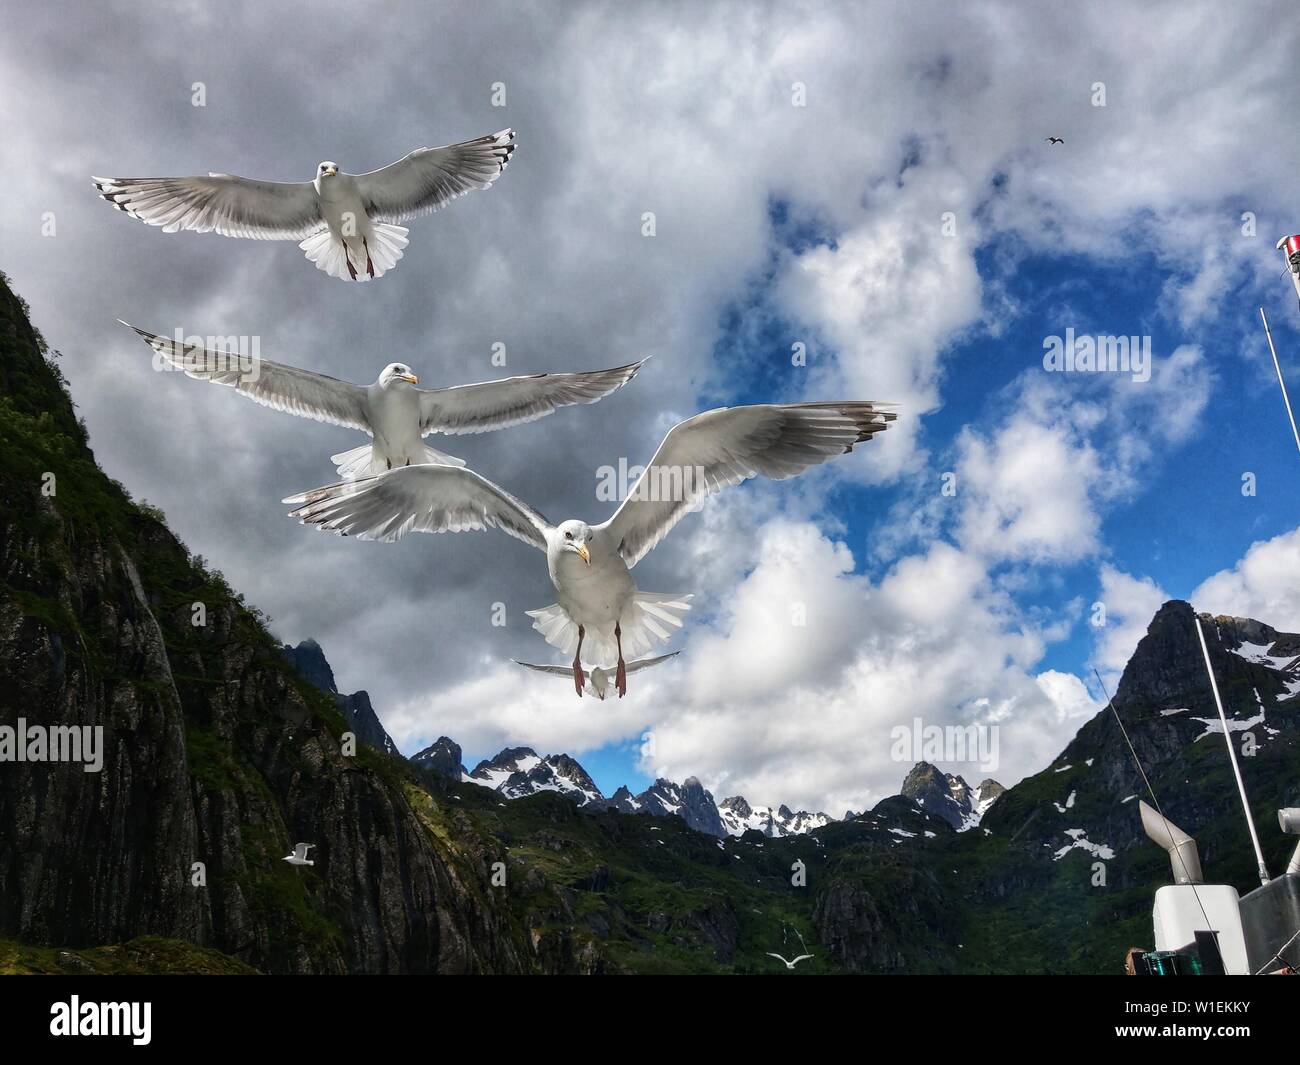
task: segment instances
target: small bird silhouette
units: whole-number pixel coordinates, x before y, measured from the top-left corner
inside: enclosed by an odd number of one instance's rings
[[[1054,136],[1050,136],[1044,139],[1049,143],[1054,145],[1059,144],[1064,144],[1064,139],[1059,137]]]
[[[314,866],[314,861],[307,859],[307,852],[316,845],[300,842],[296,844],[292,853],[284,857],[283,860],[293,865],[299,866],[303,865]]]

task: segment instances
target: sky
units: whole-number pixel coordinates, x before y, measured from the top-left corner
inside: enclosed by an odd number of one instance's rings
[[[0,263],[60,359],[100,463],[269,616],[281,640],[318,639],[344,691],[364,689],[405,754],[449,734],[472,764],[509,744],[578,756],[604,790],[696,775],[716,795],[840,814],[894,793],[914,760],[916,729],[980,726],[997,750],[935,759],[947,771],[1009,784],[1045,766],[1104,702],[1093,669],[1111,690],[1157,607],[1171,597],[1300,632],[1300,467],[1257,313],[1268,310],[1292,392],[1300,399],[1300,310],[1274,242],[1300,227],[1294,74],[1300,25],[1288,3],[673,4],[103,3],[73,7],[6,0],[9,28],[0,39],[0,94],[7,102]],[[556,519],[604,520],[600,468],[642,464],[675,422],[716,405],[843,399],[894,401],[899,418],[886,434],[796,481],[746,483],[686,519],[633,572],[643,590],[696,594],[672,663],[635,675],[625,700],[576,699],[569,684],[510,663],[557,661],[524,612],[555,602],[540,554],[494,531],[371,544],[321,534],[287,519],[281,497],[334,479],[328,456],[362,442],[354,433],[265,410],[223,389],[152,370],[150,353],[115,318],[161,333],[257,337],[264,357],[366,383],[389,361],[407,361],[428,385],[465,383],[510,374],[599,368],[655,356],[633,383],[607,399],[507,431],[434,442]],[[294,245],[158,232],[107,208],[89,178],[226,172],[273,180],[309,180],[323,158],[363,173],[419,148],[509,127],[519,147],[498,183],[412,224],[406,257],[381,280],[353,286],[318,273]],[[1151,356],[1144,373],[1048,370],[1044,355],[1066,337],[1125,337]]]

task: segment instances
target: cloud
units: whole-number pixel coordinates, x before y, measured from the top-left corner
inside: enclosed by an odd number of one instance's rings
[[[1159,607],[1171,597],[1150,578],[1137,578],[1121,571],[1111,564],[1102,565],[1100,573],[1101,592],[1099,601],[1104,609],[1104,623],[1099,627],[1092,662],[1102,674],[1108,689],[1113,693],[1124,668]]]
[[[1300,632],[1300,528],[1269,539],[1253,543],[1243,557],[1230,569],[1222,570],[1202,582],[1192,594],[1192,603],[1198,611],[1254,618],[1283,631]]]
[[[984,725],[998,729],[1000,761],[995,773],[1014,781],[1056,753],[1062,729],[1078,724],[1087,702],[1068,698],[1064,685],[1040,681],[1032,671],[1044,652],[1045,638],[989,580],[980,560],[944,543],[901,561],[876,584],[851,571],[847,550],[808,524],[773,523],[761,532],[756,566],[738,589],[730,613],[691,641],[688,670],[655,696],[663,707],[653,726],[654,755],[646,760],[646,771],[666,775],[698,774],[717,794],[741,792],[755,802],[781,801],[841,813],[844,808],[861,809],[896,791],[914,758],[894,760],[890,730],[919,718],[927,725]],[[945,768],[990,776],[978,766],[956,760]]]

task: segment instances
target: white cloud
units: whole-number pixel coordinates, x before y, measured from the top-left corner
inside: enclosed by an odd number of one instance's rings
[[[646,768],[664,776],[696,774],[719,794],[741,792],[754,801],[780,801],[841,813],[846,808],[861,809],[896,791],[911,762],[891,758],[890,730],[920,717],[926,724],[994,725],[1000,732],[998,775],[1014,781],[1057,753],[1062,730],[1076,724],[1085,704],[1064,698],[1062,685],[1044,684],[1031,672],[1044,651],[1044,637],[989,580],[980,560],[943,543],[902,561],[876,585],[849,570],[846,549],[805,524],[776,523],[762,529],[756,566],[737,591],[734,610],[709,632],[696,632],[685,658],[691,661],[684,682],[656,694],[665,701],[654,727],[655,753]],[[808,628],[796,629],[784,622],[794,603],[807,608]],[[990,776],[977,766],[953,762],[946,769]]]
[[[1220,571],[1202,582],[1192,594],[1192,603],[1198,611],[1254,618],[1283,631],[1300,632],[1300,527],[1267,540],[1255,542],[1233,568]]]
[[[1093,658],[1094,665],[1101,673],[1109,691],[1114,692],[1120,675],[1159,607],[1171,597],[1150,578],[1136,578],[1106,563],[1100,570],[1101,593],[1099,601],[1105,608],[1105,624],[1099,628]]]

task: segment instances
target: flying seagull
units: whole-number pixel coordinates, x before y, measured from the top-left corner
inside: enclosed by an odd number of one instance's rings
[[[408,242],[408,229],[398,223],[438,210],[468,191],[487,188],[499,177],[514,151],[514,130],[504,129],[497,133],[438,148],[420,148],[380,170],[358,175],[343,173],[335,162],[320,162],[313,181],[290,183],[262,181],[217,172],[202,176],[157,178],[91,178],[103,198],[131,216],[170,233],[187,230],[263,240],[297,240],[307,258],[332,277],[360,281],[379,276],[395,266]]]
[[[1054,136],[1050,136],[1044,139],[1049,143],[1053,145],[1060,144],[1064,144],[1064,139],[1059,137]]]
[[[814,957],[811,953],[807,953],[808,949],[806,943],[803,939],[802,935],[796,928],[796,933],[798,936],[805,953],[795,957],[793,960],[788,960],[780,954],[771,952],[765,952],[766,954],[783,962],[786,966],[788,970],[793,970],[797,964],[804,960],[810,960]],[[783,933],[783,943],[785,938]]]
[[[610,519],[595,527],[575,518],[553,525],[539,512],[465,466],[420,465],[398,468],[375,477],[325,486],[284,500],[302,522],[363,539],[393,541],[412,531],[436,533],[495,527],[545,552],[558,603],[528,613],[545,639],[564,653],[571,653],[574,688],[580,697],[586,680],[581,664],[585,644],[589,662],[617,661],[615,685],[621,698],[627,691],[625,654],[635,660],[651,649],[653,636],[666,641],[690,607],[691,594],[648,593],[639,591],[629,571],[704,497],[758,475],[784,480],[842,454],[886,428],[896,415],[874,402],[847,401],[720,408],[694,416],[671,429],[627,498]]]
[[[592,694],[598,699],[603,701],[607,696],[612,675],[606,667],[596,666],[589,674],[585,692]],[[669,660],[681,652],[677,651],[662,656],[626,663],[625,672],[628,675]],[[568,678],[573,675],[570,667],[555,665],[542,665],[523,662],[515,660],[517,664],[531,670]]]
[[[781,955],[773,952],[766,952],[766,954],[783,962],[786,966],[788,970],[793,970],[800,961],[813,959],[813,955],[809,954],[800,955],[789,961]]]
[[[314,861],[307,858],[308,850],[316,846],[314,844],[304,843],[301,842],[296,844],[292,853],[284,857],[283,860],[295,866],[314,866]]]
[[[255,357],[183,344],[122,322],[136,332],[167,364],[193,378],[233,387],[238,393],[273,409],[367,432],[374,442],[330,457],[342,478],[349,479],[411,464],[434,462],[462,465],[464,461],[424,445],[421,438],[437,432],[449,435],[480,433],[509,427],[551,414],[560,406],[595,403],[633,379],[645,360],[601,371],[523,376],[441,389],[419,389],[418,378],[407,364],[398,362],[387,365],[373,384],[361,385]]]

